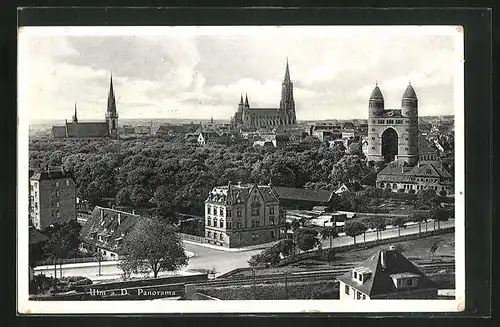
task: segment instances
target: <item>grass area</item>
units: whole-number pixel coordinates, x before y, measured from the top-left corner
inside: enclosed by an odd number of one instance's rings
[[[231,287],[208,288],[198,289],[201,293],[223,300],[277,300],[300,299],[339,299],[339,287],[335,287],[333,281],[316,281],[318,282],[300,283],[288,283],[288,285],[281,283],[270,285],[243,286]]]
[[[455,255],[455,243],[454,241],[455,237],[454,233],[447,233],[445,234],[417,239],[405,242],[393,243],[392,245],[400,244],[404,250],[402,254],[409,259],[417,259],[430,260],[432,255],[429,251],[430,248],[433,243],[437,243],[438,247],[433,258],[436,260],[441,259],[452,259]],[[358,249],[338,254],[336,262],[349,262],[364,261],[373,254],[383,249],[387,249],[389,245],[382,245],[364,249]]]
[[[354,262],[364,261],[372,255],[382,249],[388,249],[388,244],[362,249],[357,249],[342,253],[338,253],[336,259],[331,266],[323,260],[305,260],[287,266],[256,270],[256,275],[280,274],[286,272],[290,273],[311,270],[329,269]],[[443,260],[449,260],[454,258],[454,233],[447,233],[445,234],[422,238],[405,242],[394,243],[393,245],[399,244],[404,247],[403,255],[411,260],[431,260],[430,248],[433,243],[437,243],[438,247],[434,256],[434,261]],[[252,277],[252,271],[245,271],[231,277]]]

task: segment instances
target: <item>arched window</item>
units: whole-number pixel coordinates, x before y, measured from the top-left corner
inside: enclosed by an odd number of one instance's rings
[[[395,182],[393,185],[393,189],[397,189],[397,185]]]

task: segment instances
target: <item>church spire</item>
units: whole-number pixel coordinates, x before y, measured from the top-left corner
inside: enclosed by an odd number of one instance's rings
[[[74,114],[72,118],[74,119],[72,119],[74,123],[78,123],[77,112],[77,106],[75,101]]]
[[[286,68],[284,81],[287,82],[291,82],[290,78],[289,65],[288,60],[288,56],[286,59]]]
[[[108,96],[107,111],[107,116],[112,118],[116,118],[118,117],[116,109],[116,104],[113,86],[112,72],[111,74],[110,81],[110,87]]]
[[[243,104],[244,103],[243,100],[242,94],[240,94],[240,104]]]
[[[248,109],[249,107],[249,105],[247,93],[246,92],[245,101],[245,105]]]

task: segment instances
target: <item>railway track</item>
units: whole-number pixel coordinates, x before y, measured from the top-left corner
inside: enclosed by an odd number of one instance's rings
[[[257,285],[279,283],[285,283],[283,282],[294,283],[308,281],[334,280],[339,276],[349,271],[356,266],[353,264],[348,266],[347,265],[340,268],[335,268],[327,270],[296,272],[288,274],[281,273],[277,274],[266,274],[256,276],[255,282],[251,277],[236,277],[217,280],[218,279],[193,283],[193,284],[199,287],[221,287],[234,286]],[[415,265],[425,273],[434,273],[446,269],[454,269],[456,263],[452,262],[440,262],[438,263]]]

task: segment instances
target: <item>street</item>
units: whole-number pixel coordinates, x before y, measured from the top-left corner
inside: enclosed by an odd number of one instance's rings
[[[215,249],[191,243],[185,242],[185,250],[189,253],[195,254],[189,259],[188,266],[180,271],[174,273],[181,274],[190,274],[196,272],[192,270],[202,269],[207,270],[215,270],[216,275],[228,272],[234,269],[244,267],[248,267],[248,261],[252,255],[259,253],[263,250],[259,249],[244,251],[228,251]],[[95,281],[115,279],[120,278],[122,272],[118,267],[118,261],[103,261],[101,264],[101,276],[99,276],[99,263],[67,264],[62,266],[62,276],[85,276]],[[344,245],[353,244],[354,241],[352,237],[341,235],[333,240],[333,246],[336,247]],[[35,267],[35,274],[39,274],[43,273],[47,276],[53,276],[54,272],[54,265]],[[391,228],[381,232],[382,239],[398,237],[398,228]],[[418,224],[408,226],[400,231],[401,235],[415,234],[418,233]],[[366,233],[366,241],[376,240],[376,232],[370,231]],[[441,228],[454,226],[454,220],[441,223]],[[322,241],[322,247],[325,248],[329,247],[329,240],[327,239]],[[355,238],[357,243],[363,243],[363,234]],[[434,225],[431,220],[426,228],[430,231],[434,229]],[[57,272],[57,277],[61,273],[58,265]],[[172,273],[164,273],[159,276],[165,276]],[[422,225],[422,231],[425,231],[425,225]]]

